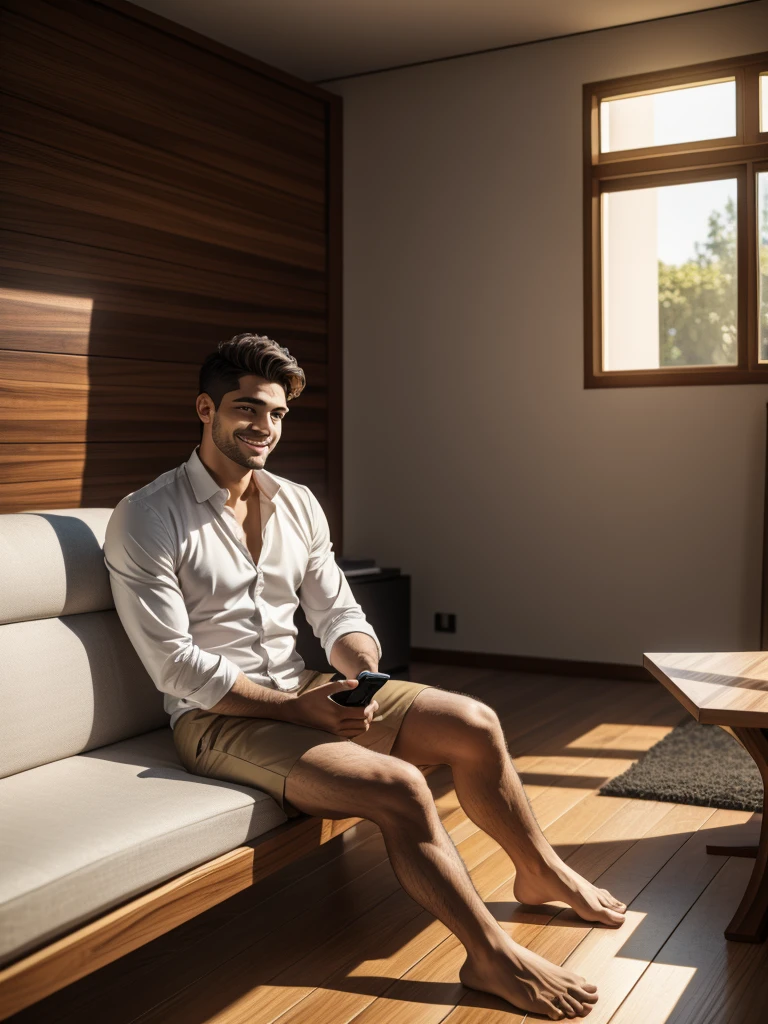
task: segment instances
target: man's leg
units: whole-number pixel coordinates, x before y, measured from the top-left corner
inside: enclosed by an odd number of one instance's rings
[[[585,1015],[596,998],[596,988],[574,972],[556,966],[514,942],[491,915],[474,888],[464,864],[441,823],[431,794],[422,773],[402,759],[372,751],[351,742],[319,744],[303,754],[286,777],[285,798],[299,810],[320,817],[360,816],[371,819],[380,827],[394,872],[408,895],[444,923],[459,939],[468,951],[461,978],[468,986],[495,993],[523,1009],[548,1015],[552,1020]]]
[[[432,687],[419,692],[404,718],[391,754],[413,764],[449,764],[452,768],[457,796],[468,817],[498,842],[514,862],[516,868],[515,895],[520,902],[534,904],[550,901],[565,901],[584,919],[611,925],[621,925],[626,907],[605,890],[594,886],[567,866],[557,855],[541,832],[508,752],[503,732],[496,713],[485,704],[470,697]]]

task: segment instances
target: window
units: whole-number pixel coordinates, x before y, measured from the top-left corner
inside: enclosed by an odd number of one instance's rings
[[[659,73],[584,86],[585,194],[585,383],[587,387],[768,382],[768,53]]]

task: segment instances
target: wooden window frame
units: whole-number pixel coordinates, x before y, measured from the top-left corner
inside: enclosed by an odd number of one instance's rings
[[[758,330],[757,173],[768,170],[768,131],[759,131],[759,76],[768,71],[768,51],[741,57],[588,84],[583,87],[584,190],[584,234],[585,388],[768,383],[768,363],[759,363]],[[718,179],[737,178],[738,362],[732,366],[667,367],[636,370],[603,370],[603,352],[601,237],[601,195],[614,191]],[[733,78],[736,86],[736,136],[600,154],[600,104],[605,99]]]

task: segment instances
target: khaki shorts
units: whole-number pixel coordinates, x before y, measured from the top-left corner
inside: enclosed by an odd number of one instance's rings
[[[309,750],[318,744],[332,742],[353,742],[381,753],[390,753],[404,717],[414,698],[428,685],[391,679],[375,694],[379,709],[368,730],[352,740],[323,731],[271,719],[225,715],[200,709],[187,711],[177,720],[173,730],[174,743],[181,763],[190,773],[245,785],[264,791],[278,802],[288,817],[296,817],[300,812],[285,799],[285,781],[296,762]],[[302,674],[298,692],[304,692],[331,680],[332,675],[305,670]]]

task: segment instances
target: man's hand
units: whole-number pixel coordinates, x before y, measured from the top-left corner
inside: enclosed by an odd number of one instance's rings
[[[359,682],[355,679],[346,679],[321,685],[304,692],[283,707],[286,719],[300,725],[317,729],[350,739],[367,731],[373,718],[379,707],[378,702],[373,700],[365,707],[345,707],[328,699],[331,694],[356,687]]]

